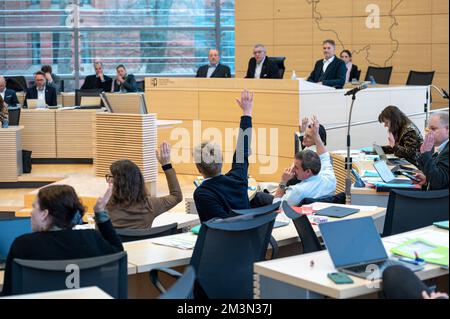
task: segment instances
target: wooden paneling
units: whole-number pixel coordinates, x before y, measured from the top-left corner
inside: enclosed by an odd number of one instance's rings
[[[56,149],[56,110],[36,110],[22,109],[20,122],[24,127],[22,138],[23,149],[32,151],[32,158],[57,158]]]
[[[21,172],[21,167],[18,168],[19,160],[21,164],[21,152],[22,148],[21,143],[21,133],[24,127],[10,127],[8,128],[0,128],[0,143],[1,147],[0,158],[0,182],[18,182],[18,176],[20,170]]]
[[[269,13],[272,1],[268,1],[261,12],[255,13],[253,1],[236,0],[236,77],[244,77],[253,44],[260,42],[270,47],[270,55],[286,56],[286,69],[285,78],[289,78],[294,69],[298,76],[307,76],[313,67],[315,61],[322,58],[321,42],[328,37],[337,42],[337,55],[344,47],[354,52],[353,62],[361,69],[363,79],[368,66],[394,66],[393,79],[398,80],[411,70],[436,70],[436,83],[444,83],[443,79],[448,76],[449,2],[445,0],[404,0],[400,1],[384,0],[305,1],[289,0],[273,0],[273,15]],[[372,20],[369,16],[372,4],[379,8],[380,20],[380,28],[368,28],[366,22]],[[260,36],[260,30],[264,30],[265,36]]]
[[[149,112],[153,112],[158,114],[158,119],[170,119],[191,120],[197,118],[198,93],[193,91],[180,91],[175,94],[171,91],[157,91],[149,93],[149,91],[146,92],[146,98],[148,105]]]

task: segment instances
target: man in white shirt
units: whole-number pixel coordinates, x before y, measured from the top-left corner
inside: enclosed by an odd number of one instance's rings
[[[285,170],[278,188],[275,193],[273,203],[285,200],[291,205],[297,205],[305,198],[316,198],[330,195],[334,195],[336,188],[336,179],[331,162],[331,157],[321,139],[319,133],[319,129],[320,125],[317,118],[313,117],[313,122],[310,127],[317,149],[317,153],[310,150],[304,150],[296,154],[293,166]],[[287,183],[295,177],[302,182],[292,186],[287,187]]]
[[[4,77],[0,75],[0,95],[4,101],[8,106],[9,107],[15,107],[19,102],[16,94],[14,90],[6,88],[6,81]]]
[[[46,79],[45,75],[41,70],[35,73],[34,80],[36,81],[34,86],[28,89],[25,97],[24,106],[27,107],[28,105],[28,100],[37,100],[37,107],[56,106],[57,104],[57,93],[55,88],[51,86],[46,86]]]
[[[265,46],[261,44],[256,44],[253,49],[253,53],[254,57],[250,59],[248,67],[247,72],[246,78],[263,79],[280,79],[280,73],[277,64],[272,61],[266,54],[266,50]]]

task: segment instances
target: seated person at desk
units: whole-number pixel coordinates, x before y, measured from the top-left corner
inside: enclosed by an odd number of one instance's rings
[[[359,81],[359,74],[357,65],[353,64],[352,59],[352,55],[351,51],[347,50],[343,50],[340,54],[340,58],[345,62],[347,71],[346,76],[346,83],[352,82],[353,79]]]
[[[386,154],[394,154],[396,157],[405,159],[413,165],[417,166],[417,155],[423,140],[422,136],[419,130],[415,125],[400,109],[395,106],[387,106],[381,113],[378,118],[378,121],[385,124],[384,125],[388,130],[388,141],[389,145],[381,147]]]
[[[27,90],[24,102],[24,107],[28,107],[27,100],[30,99],[38,99],[38,107],[53,106],[57,106],[57,93],[55,88],[51,86],[46,86],[46,81],[45,74],[41,71],[37,71],[34,76],[35,81],[35,85]]]
[[[138,229],[150,229],[154,220],[157,216],[169,210],[181,202],[183,198],[180,186],[175,172],[170,163],[170,147],[168,143],[164,143],[160,146],[160,150],[156,156],[164,171],[169,188],[170,195],[162,197],[153,197],[147,193],[144,178],[138,166],[129,160],[120,160],[113,163],[110,168],[111,174],[107,176],[108,183],[112,186],[112,195],[106,207],[115,228]]]
[[[8,122],[9,115],[8,110],[8,108],[2,97],[0,95],[0,128],[4,127]]]
[[[107,92],[111,92],[112,84],[112,78],[109,77],[103,74],[103,64],[100,62],[95,62],[94,65],[95,73],[96,74],[87,76],[81,88],[83,90],[94,90],[96,89],[101,90]]]
[[[302,122],[299,128],[300,129],[300,133],[299,140],[302,150],[308,149],[311,150],[316,151],[315,138],[314,140],[313,132],[311,128],[311,124],[310,120],[306,117],[302,119]],[[319,133],[321,140],[326,147],[327,134],[326,130],[324,126],[320,124],[319,127]]]
[[[3,295],[10,295],[12,287],[12,270],[13,260],[17,258],[36,260],[56,260],[79,259],[113,254],[124,250],[120,239],[114,229],[108,215],[105,211],[105,205],[111,193],[110,188],[103,196],[98,199],[94,208],[96,225],[99,231],[91,229],[83,230],[73,230],[74,226],[82,224],[82,218],[85,211],[75,191],[71,186],[63,185],[55,185],[40,189],[34,202],[31,214],[32,233],[26,234],[16,238],[12,244],[6,262]]]
[[[5,103],[6,103],[8,107],[16,107],[19,103],[16,93],[14,90],[6,88],[6,81],[4,77],[0,75],[0,95]]]
[[[49,65],[44,65],[41,67],[41,71],[45,74],[46,82],[46,84],[47,86],[51,86],[55,88],[57,92],[58,93],[62,92],[62,82],[59,76],[58,76],[53,73],[52,72],[52,67]]]
[[[220,63],[220,58],[218,50],[212,48],[209,52],[208,59],[210,64],[204,65],[199,68],[196,75],[197,78],[231,78],[231,72],[229,67]]]
[[[449,299],[448,295],[444,293],[431,291],[417,276],[417,275],[408,268],[398,265],[387,267],[383,272],[383,292],[386,299]]]
[[[120,92],[124,93],[131,92],[137,92],[138,90],[137,91],[136,81],[134,75],[130,74],[127,74],[125,66],[121,64],[121,65],[117,66],[116,70],[117,74],[115,79],[113,83],[113,92]]]
[[[337,89],[342,89],[345,84],[347,69],[344,61],[335,56],[336,45],[333,40],[324,40],[323,43],[323,51],[324,59],[318,60],[315,65],[314,69],[311,73],[307,81],[317,83],[326,86],[333,87]]]
[[[253,93],[244,90],[241,95],[241,100],[236,101],[243,111],[243,115],[240,121],[240,127],[236,150],[233,157],[232,169],[225,175],[221,174],[223,160],[220,148],[216,145],[210,142],[204,142],[195,148],[194,153],[194,159],[197,167],[201,175],[205,178],[201,185],[196,189],[193,195],[195,203],[201,222],[205,222],[213,218],[225,218],[233,216],[231,209],[249,209],[250,205],[248,195],[248,171],[249,163],[248,159],[250,150],[252,125]]]
[[[323,143],[320,137],[319,130],[320,125],[316,117],[313,117],[313,122],[311,125],[312,134],[314,142],[317,147],[317,153],[310,150],[304,150],[296,154],[292,167],[286,169],[281,178],[281,182],[273,195],[265,193],[257,193],[251,203],[252,207],[259,207],[285,200],[292,206],[296,206],[305,198],[316,198],[335,194],[336,188],[336,179],[331,162],[331,157]],[[302,181],[294,185],[290,182],[294,179]]]
[[[264,79],[280,79],[279,69],[276,63],[272,62],[266,54],[266,47],[258,43],[253,49],[253,53],[254,57],[249,60],[247,74],[245,78]]]
[[[428,189],[430,190],[449,189],[449,112],[434,113],[429,119],[428,124],[428,133],[425,138],[424,142],[420,148],[420,153],[418,157],[418,168],[422,171],[415,175],[420,179],[419,185],[427,185]],[[433,153],[435,148],[437,148],[437,152]]]

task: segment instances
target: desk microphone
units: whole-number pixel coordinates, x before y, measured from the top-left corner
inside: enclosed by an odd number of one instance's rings
[[[354,88],[345,93],[345,96],[354,95],[358,92],[360,91],[368,88],[368,84],[366,83],[365,83],[361,84],[361,85]]]

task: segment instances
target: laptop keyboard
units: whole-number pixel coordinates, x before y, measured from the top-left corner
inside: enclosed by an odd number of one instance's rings
[[[374,265],[378,267],[380,271],[380,274],[387,268],[391,266],[399,265],[404,266],[410,268],[407,263],[401,262],[394,260],[388,259],[388,260],[376,263],[373,263],[359,266],[344,268],[347,270],[356,273],[362,274],[367,273],[367,275],[371,274],[370,267],[368,268],[369,265]],[[367,272],[365,271],[368,270]]]

